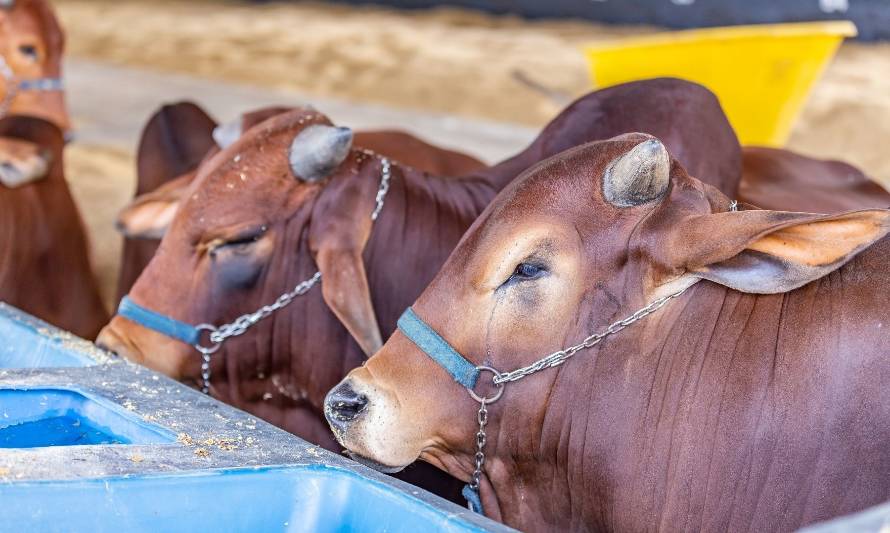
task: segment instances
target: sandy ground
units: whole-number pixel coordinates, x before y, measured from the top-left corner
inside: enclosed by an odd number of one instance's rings
[[[93,267],[99,280],[106,307],[110,309],[117,303],[113,301],[115,293],[121,253],[121,241],[113,226],[118,210],[130,200],[135,186],[135,176],[133,156],[130,152],[110,147],[94,145],[80,145],[75,143],[66,148],[65,157],[66,177],[70,184],[72,193],[79,205],[91,242]]]
[[[580,44],[653,30],[649,28],[605,26],[580,22],[527,22],[514,17],[493,17],[467,11],[446,9],[406,13],[380,8],[304,3],[254,5],[206,0],[179,2],[167,0],[56,0],[55,4],[68,33],[68,52],[74,56],[278,88],[294,89],[307,94],[424,109],[540,126],[558,111],[559,106],[514,79],[516,70],[568,95],[580,95],[590,89]],[[883,146],[890,137],[890,44],[847,43],[812,94],[788,146],[812,155],[843,159],[859,165],[884,184],[890,185],[890,161]],[[113,214],[133,188],[130,154],[101,147],[74,146],[69,157],[69,174],[99,243],[109,231]],[[112,287],[117,257],[98,248],[95,255],[105,286]]]

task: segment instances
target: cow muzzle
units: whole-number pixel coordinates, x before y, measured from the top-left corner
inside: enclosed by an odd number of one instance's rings
[[[110,322],[100,332],[95,342],[98,347],[114,355],[137,363],[141,363],[143,359],[142,354],[130,343],[125,340],[125,336],[121,335]]]
[[[326,418],[331,426],[344,431],[348,425],[364,413],[368,404],[368,399],[366,395],[356,392],[352,386],[350,380],[346,379],[329,392],[325,398],[324,411]]]
[[[190,352],[187,348],[179,349],[166,339],[150,331],[145,330],[126,321],[120,317],[114,317],[100,332],[96,340],[97,346],[117,356],[160,372],[174,379],[182,380],[185,373],[185,366]],[[150,351],[143,350],[140,346],[153,346]]]
[[[418,458],[421,449],[414,434],[417,425],[405,424],[403,418],[404,413],[399,401],[392,392],[382,388],[361,367],[355,370],[329,392],[324,401],[324,414],[337,441],[347,449],[348,455],[358,462],[382,472],[398,472]]]

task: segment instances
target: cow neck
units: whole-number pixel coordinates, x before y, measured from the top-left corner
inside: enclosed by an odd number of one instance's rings
[[[63,175],[61,158],[58,153],[54,158],[46,177],[19,188],[10,189],[0,185],[0,285],[0,300],[26,311],[85,338],[94,338],[108,318],[100,298],[97,285],[88,261],[87,245],[83,223]],[[64,264],[66,276],[59,276],[59,264]]]
[[[772,466],[817,449],[833,449],[841,435],[816,433],[816,440],[801,439],[801,435],[813,435],[812,419],[797,420],[787,413],[819,412],[819,419],[831,418],[837,403],[836,390],[815,398],[799,390],[800,384],[820,380],[826,383],[867,363],[857,347],[839,357],[839,339],[844,338],[843,319],[858,322],[860,315],[850,312],[849,280],[867,292],[890,278],[865,275],[859,264],[871,249],[830,275],[789,293],[769,295],[746,294],[703,280],[689,289],[684,299],[664,308],[655,321],[643,321],[640,331],[601,344],[593,357],[583,357],[538,378],[543,381],[505,394],[488,437],[492,452],[487,475],[505,523],[522,530],[651,530],[686,522],[689,529],[736,530],[755,513],[750,501],[751,485],[767,482]],[[799,528],[808,500],[801,500],[759,521],[789,530]],[[793,482],[795,492],[804,494],[821,489],[808,470]],[[880,401],[881,378],[876,375],[858,396]],[[888,344],[870,338],[863,343],[875,345],[872,359],[884,358]],[[758,501],[784,501],[781,484],[773,492],[760,494]],[[766,454],[762,462],[751,462],[755,448]],[[801,325],[810,323],[812,331],[802,338]],[[739,441],[737,435],[754,435],[750,442]],[[884,239],[883,254],[890,250],[890,240]],[[530,397],[546,397],[545,402],[529,402]],[[738,483],[740,473],[748,482]]]
[[[395,330],[397,321],[402,311],[415,300],[432,280],[465,232],[494,196],[491,184],[463,178],[434,177],[410,167],[397,164],[393,165],[393,177],[386,208],[381,216],[381,222],[372,233],[363,254],[374,307],[383,336],[387,339]],[[365,360],[363,354],[358,363]]]

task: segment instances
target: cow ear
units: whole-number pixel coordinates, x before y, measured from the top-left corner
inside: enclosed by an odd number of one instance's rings
[[[370,216],[373,206],[366,203],[374,197],[362,193],[360,183],[364,180],[350,180],[350,187],[339,190],[337,194],[324,195],[320,197],[313,212],[310,237],[310,248],[322,275],[322,294],[326,303],[356,341],[366,355],[370,356],[382,346],[382,338],[371,298],[371,294],[362,256],[372,230],[372,222]]]
[[[155,191],[138,196],[128,205],[121,210],[116,221],[116,227],[121,234],[128,238],[155,239],[161,239],[172,221],[177,211],[181,200],[194,177],[195,172],[189,172],[163,185]]]
[[[202,108],[191,102],[184,101],[178,103],[164,105],[153,114],[143,129],[137,151],[137,175],[138,179],[137,194],[144,194],[157,189],[162,185],[177,177],[194,170],[211,150],[216,149],[213,134],[216,123]]]
[[[822,215],[761,210],[732,212],[692,217],[684,221],[674,233],[669,246],[676,261],[675,266],[682,266],[691,276],[712,281],[743,292],[762,294],[782,293],[795,289],[824,276],[837,269],[890,232],[890,209],[871,209],[832,215]]]

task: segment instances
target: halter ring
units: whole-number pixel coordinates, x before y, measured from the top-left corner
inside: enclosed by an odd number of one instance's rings
[[[504,391],[504,383],[493,383],[497,390],[495,395],[491,397],[481,397],[475,393],[473,389],[467,389],[471,397],[478,402],[489,404],[496,402],[502,395]],[[480,365],[475,368],[480,372],[487,371],[492,373],[494,377],[501,375],[498,371],[492,367]]]
[[[200,340],[192,346],[202,354],[209,355],[218,351],[221,347],[222,343],[218,342],[215,343],[211,340],[213,344],[208,347],[201,345]],[[208,331],[212,333],[217,331],[217,329],[214,325],[204,323],[194,327],[198,331]]]

